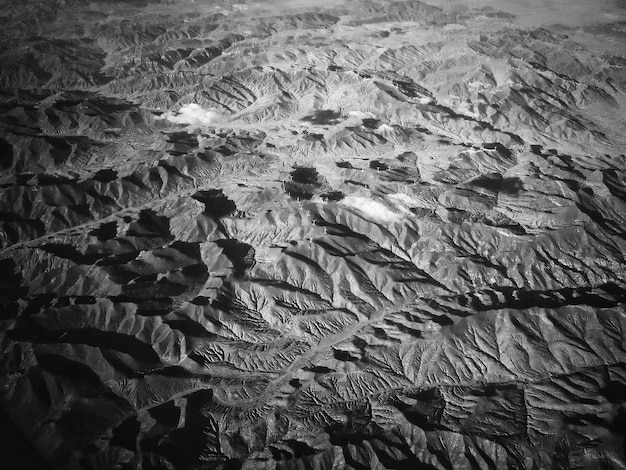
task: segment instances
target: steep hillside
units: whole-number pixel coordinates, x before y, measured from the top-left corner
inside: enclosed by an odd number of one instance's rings
[[[507,8],[380,0],[246,2],[35,0],[0,4],[0,145],[0,399],[8,465],[23,469],[105,470],[220,469],[624,469],[626,462],[626,28],[619,15],[570,25],[521,21]]]

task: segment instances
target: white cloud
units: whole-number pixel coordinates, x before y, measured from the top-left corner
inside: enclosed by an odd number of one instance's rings
[[[396,212],[386,205],[382,203],[365,197],[355,196],[347,196],[340,201],[340,203],[348,207],[356,209],[368,218],[378,221],[387,222],[393,222],[401,219],[402,215]]]
[[[216,110],[210,109],[205,109],[198,104],[190,103],[181,107],[179,111],[175,113],[169,112],[164,114],[163,117],[164,118],[171,122],[179,124],[185,124],[200,127],[213,125],[219,120],[221,116]]]

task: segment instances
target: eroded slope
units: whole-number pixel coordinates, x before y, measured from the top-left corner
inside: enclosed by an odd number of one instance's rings
[[[6,2],[4,16],[14,20],[2,33],[0,144],[2,311],[0,386],[3,408],[53,469],[144,469],[623,468],[626,415],[625,326],[626,162],[623,130],[626,81],[622,23],[580,29],[519,27],[512,15],[492,9],[445,9],[418,2],[348,2],[334,6],[291,3],[83,2]]]

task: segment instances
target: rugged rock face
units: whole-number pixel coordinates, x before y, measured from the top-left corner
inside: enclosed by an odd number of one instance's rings
[[[23,433],[20,445],[13,428],[0,429],[15,468],[144,469],[623,469],[626,464],[626,135],[626,31],[623,22],[555,27],[520,25],[511,14],[496,9],[439,7],[415,1],[276,2],[124,1],[2,1],[3,28],[0,32],[0,402],[8,423]]]

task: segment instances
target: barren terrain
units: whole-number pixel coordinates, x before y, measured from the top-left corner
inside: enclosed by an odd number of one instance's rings
[[[413,1],[171,1],[5,0],[0,3],[0,422],[0,458],[12,469],[116,470],[537,469],[625,469],[626,465],[626,13],[623,1],[585,2]]]

